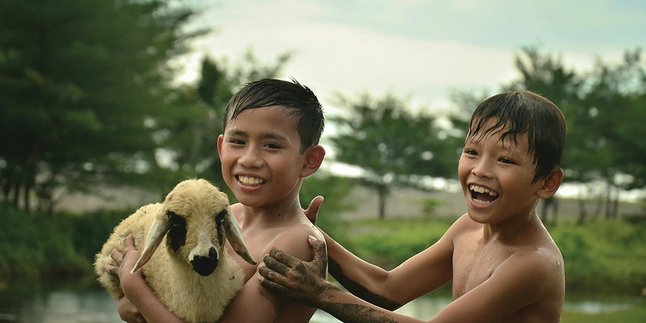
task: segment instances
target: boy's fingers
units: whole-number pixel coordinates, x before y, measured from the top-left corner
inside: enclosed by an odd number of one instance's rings
[[[312,236],[309,236],[308,241],[312,247],[313,248],[314,256],[314,260],[317,261],[326,261],[327,259],[327,253],[326,246],[324,242],[319,240]]]
[[[308,241],[313,249],[314,257],[312,263],[316,265],[320,269],[320,273],[322,277],[326,277],[327,267],[327,251],[326,246],[324,242],[319,240],[312,236],[308,236]]]
[[[305,211],[305,214],[310,221],[314,224],[316,224],[317,216],[321,206],[324,201],[324,197],[320,196],[317,196],[313,198],[308,207]]]
[[[266,288],[271,291],[280,294],[284,294],[288,291],[287,290],[284,286],[272,280],[272,276],[276,276],[271,274],[272,273],[269,269],[265,267],[261,267],[259,270],[262,276],[260,283],[264,288]]]
[[[282,263],[289,267],[293,267],[300,261],[299,259],[288,254],[278,249],[274,248],[273,247],[269,254],[269,256]]]
[[[111,258],[118,264],[120,264],[123,258],[123,253],[121,252],[117,249],[113,249],[111,253]]]
[[[128,234],[124,239],[124,250],[128,248],[130,248],[134,249],[134,241],[132,237],[132,234]]]
[[[105,265],[104,268],[104,270],[110,274],[117,276],[118,276],[118,274],[119,266]]]
[[[289,269],[284,263],[277,260],[273,257],[270,255],[266,255],[263,259],[265,266],[261,267],[261,269],[264,268],[268,268],[279,273],[283,275],[286,275]]]

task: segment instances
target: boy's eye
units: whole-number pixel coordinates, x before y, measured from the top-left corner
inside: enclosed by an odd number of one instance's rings
[[[271,143],[269,144],[265,144],[265,147],[269,149],[280,149],[281,147],[280,145]]]
[[[463,152],[464,154],[473,156],[477,156],[477,151],[475,149],[465,148]]]
[[[502,157],[500,159],[499,157],[499,161],[502,163],[509,164],[515,164],[514,160],[511,159],[506,157]]]
[[[235,145],[243,145],[246,143],[243,140],[234,138],[230,138],[228,141],[228,143]]]

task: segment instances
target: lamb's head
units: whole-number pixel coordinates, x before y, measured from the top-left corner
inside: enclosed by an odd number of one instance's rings
[[[208,276],[216,269],[220,257],[226,253],[224,236],[228,240],[235,251],[244,259],[251,264],[255,264],[248,251],[243,241],[239,226],[235,218],[230,212],[228,199],[227,195],[205,180],[201,179],[193,179],[180,182],[166,197],[162,210],[156,217],[148,233],[143,251],[134,268],[133,272],[145,265],[150,259],[162,240],[166,235],[166,246],[171,256],[192,266],[193,270],[203,276]]]

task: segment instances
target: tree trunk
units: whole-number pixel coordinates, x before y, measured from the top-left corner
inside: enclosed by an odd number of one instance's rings
[[[612,199],[612,189],[613,185],[608,181],[606,183],[606,191],[605,200],[604,198],[605,204],[604,217],[607,219],[611,217]]]
[[[20,185],[18,182],[14,182],[13,187],[12,205],[16,208],[20,207],[19,206],[20,189]]]
[[[26,212],[30,212],[31,201],[30,200],[30,189],[29,185],[24,185],[23,190],[23,207]]]
[[[578,201],[579,211],[579,216],[577,220],[577,224],[580,225],[584,224],[586,222],[587,216],[587,212],[583,198],[580,197],[576,200]]]
[[[387,199],[387,188],[384,186],[379,186],[378,189],[378,199],[379,207],[378,205],[379,219],[381,220],[385,219],[386,197]]]
[[[611,213],[613,218],[618,218],[618,213],[620,193],[620,189],[619,187],[615,187],[615,195],[613,200],[612,203]]]

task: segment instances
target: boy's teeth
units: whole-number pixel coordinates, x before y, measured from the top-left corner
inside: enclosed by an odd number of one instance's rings
[[[263,180],[258,178],[246,176],[239,176],[238,179],[242,184],[247,185],[253,186],[263,184],[264,182]]]
[[[470,185],[469,189],[475,192],[480,193],[485,193],[494,197],[498,195],[498,193],[492,191],[485,187],[474,185]]]

